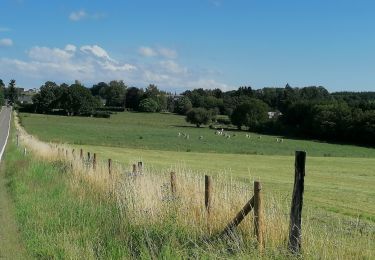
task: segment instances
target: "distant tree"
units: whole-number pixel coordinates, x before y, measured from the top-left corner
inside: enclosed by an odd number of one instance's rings
[[[245,103],[241,104],[235,108],[231,116],[231,122],[239,128],[242,126],[247,126],[251,130],[255,130],[257,126],[258,126],[268,120],[268,108],[267,104],[260,100],[256,99],[251,99]]]
[[[181,96],[176,102],[175,110],[178,114],[185,115],[188,111],[192,109],[192,104],[190,100],[187,96]]]
[[[9,83],[7,93],[7,97],[12,104],[13,104],[17,101],[18,97],[18,92],[16,88],[16,82],[13,78]]]
[[[140,101],[139,107],[139,111],[144,112],[155,112],[159,110],[158,104],[154,99],[150,98],[147,98]]]
[[[5,103],[5,85],[3,81],[2,80],[1,78],[0,80],[0,106],[4,105]]]
[[[154,100],[158,105],[158,110],[156,111],[163,111],[167,110],[167,97],[165,92],[164,91],[160,91],[156,85],[152,84],[150,84],[146,89],[143,96],[144,100],[146,98],[150,98]]]
[[[176,111],[175,110],[175,102],[172,96],[168,96],[167,101],[167,111],[172,112]]]
[[[107,91],[104,91],[108,88],[108,84],[104,82],[100,82],[97,84],[93,85],[93,86],[90,90],[93,96],[100,96],[101,98],[105,98],[105,92]]]
[[[206,125],[211,122],[214,116],[214,114],[210,111],[204,108],[192,108],[186,115],[186,121],[196,125],[198,127],[199,127],[203,124]]]
[[[52,111],[52,109],[56,108],[56,105],[59,99],[63,93],[58,93],[59,90],[57,90],[58,86],[55,82],[47,81],[45,84],[40,87],[40,92],[33,96],[33,102],[35,105],[37,111],[43,113],[48,113]]]
[[[104,96],[106,100],[106,106],[112,106],[116,107],[117,106],[121,107],[125,107],[125,94],[127,86],[125,85],[123,81],[111,81],[108,86],[109,87],[104,88]]]
[[[140,101],[142,96],[143,96],[143,90],[135,87],[131,87],[127,89],[125,100],[125,107],[133,110],[138,110]]]
[[[64,108],[68,115],[92,115],[95,109],[100,106],[99,102],[96,98],[92,96],[89,89],[79,84],[72,84],[63,95],[62,98],[64,100],[63,104]]]

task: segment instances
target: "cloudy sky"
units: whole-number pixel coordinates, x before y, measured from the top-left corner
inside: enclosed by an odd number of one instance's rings
[[[0,0],[0,78],[7,83],[12,78],[16,79],[19,86],[30,88],[38,87],[47,80],[71,83],[76,79],[89,86],[96,82],[122,79],[126,84],[142,87],[152,83],[163,89],[173,91],[195,88],[220,88],[226,90],[246,85],[258,88],[269,86],[283,87],[287,83],[293,86],[323,85],[331,91],[347,90],[364,91],[375,91],[375,2],[364,0],[313,0],[309,1],[287,0],[127,0],[55,0],[43,1],[21,0]]]

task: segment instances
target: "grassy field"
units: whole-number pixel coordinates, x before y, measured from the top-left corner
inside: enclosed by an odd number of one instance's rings
[[[229,140],[215,135],[208,129],[188,128],[192,136],[204,135],[208,137],[203,142],[213,141],[211,145],[223,153],[204,153],[205,147],[198,138],[192,138],[188,140],[178,137],[176,133],[185,129],[174,125],[186,125],[181,117],[168,114],[121,113],[116,115],[111,120],[102,119],[33,115],[27,114],[21,115],[22,122],[28,132],[46,141],[73,143],[75,147],[98,154],[98,158],[104,159],[109,158],[128,165],[138,161],[143,161],[147,167],[155,168],[159,171],[180,168],[194,171],[202,175],[206,173],[213,175],[219,174],[250,182],[255,179],[259,179],[265,183],[265,189],[269,189],[270,193],[281,192],[282,197],[288,196],[292,190],[294,178],[294,157],[282,155],[295,152],[292,147],[302,146],[308,151],[306,185],[305,195],[310,207],[317,208],[324,208],[329,211],[369,220],[375,221],[375,171],[375,158],[356,158],[359,153],[368,156],[374,153],[375,149],[321,143],[309,141],[292,140],[286,139],[283,144],[274,141],[275,137],[265,136],[261,139],[249,140],[244,137],[245,133],[241,133]],[[246,147],[246,143],[259,154],[266,153],[279,155],[225,154],[226,149],[234,151],[240,146]],[[183,144],[200,148],[200,152],[172,151]],[[107,141],[116,139],[123,140],[122,147],[113,147],[114,143]],[[320,157],[316,155],[325,154],[328,149],[332,155],[340,155],[348,157]],[[153,147],[160,150],[144,149],[148,147]],[[146,136],[142,139],[135,138],[138,136]],[[110,140],[102,136],[111,136]],[[199,131],[194,135],[191,131]],[[86,145],[76,145],[81,142]],[[310,156],[312,152],[317,156]],[[348,158],[351,154],[355,158]],[[79,133],[75,137],[74,132]]]
[[[31,134],[38,136],[41,140],[75,144],[86,144],[100,146],[135,148],[150,150],[178,151],[224,153],[271,155],[293,155],[295,150],[306,150],[310,156],[332,157],[366,157],[375,158],[375,149],[372,149],[350,145],[331,144],[312,141],[289,139],[285,138],[283,143],[276,142],[276,136],[263,136],[259,140],[259,134],[251,133],[250,139],[245,138],[247,132],[227,131],[232,137],[228,139],[222,136],[215,135],[215,130],[207,128],[197,128],[185,122],[184,117],[171,114],[141,113],[119,113],[114,115],[109,119],[102,119],[79,117],[70,117],[28,114],[21,114],[22,122]],[[178,136],[178,132],[189,134],[189,140]],[[198,138],[202,136],[202,141]]]
[[[263,136],[261,140],[256,138],[246,139],[244,133],[237,133],[236,137],[228,139],[214,135],[213,130],[190,128],[180,116],[159,114],[121,113],[110,119],[76,118],[21,114],[22,123],[28,132],[46,141],[69,143],[74,147],[97,153],[99,159],[111,158],[115,161],[127,166],[125,172],[130,171],[130,165],[140,160],[144,162],[147,172],[157,172],[166,174],[173,169],[179,176],[191,171],[201,182],[205,173],[215,176],[214,179],[225,179],[229,185],[232,179],[240,181],[251,192],[253,179],[262,180],[264,193],[267,201],[277,200],[283,207],[280,213],[286,224],[293,185],[294,169],[294,158],[290,155],[299,147],[308,151],[305,185],[305,199],[303,212],[304,242],[304,257],[315,257],[328,259],[335,258],[370,258],[374,256],[375,240],[375,166],[374,149],[352,146],[329,144],[310,141],[284,139],[284,143],[276,143],[274,136]],[[216,255],[206,248],[185,248],[181,241],[177,243],[182,256],[188,257],[201,255],[194,250],[210,251],[207,257]],[[289,258],[280,249],[280,243],[268,248],[269,258]],[[253,246],[244,246],[244,251],[238,255],[243,257],[253,250]],[[190,133],[189,141],[177,136],[178,132]],[[201,145],[205,142],[213,142],[207,146]],[[204,140],[198,140],[200,135],[204,136]],[[164,228],[159,226],[161,234]],[[255,149],[244,153],[248,149]],[[124,252],[124,248],[117,250]]]

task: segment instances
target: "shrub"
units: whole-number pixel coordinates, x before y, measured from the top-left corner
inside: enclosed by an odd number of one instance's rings
[[[214,116],[215,115],[211,112],[213,111],[209,111],[204,108],[192,108],[186,115],[186,121],[196,125],[198,127],[199,127],[203,124],[207,125],[207,124],[211,122]]]
[[[110,118],[111,115],[112,114],[106,111],[96,111],[93,115],[94,117],[99,118]]]
[[[141,101],[139,105],[139,111],[144,112],[156,112],[158,110],[158,106],[159,107],[157,102],[151,98],[146,98]]]

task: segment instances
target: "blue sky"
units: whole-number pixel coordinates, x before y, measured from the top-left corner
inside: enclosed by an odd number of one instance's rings
[[[175,91],[200,87],[230,89],[246,85],[258,88],[271,86],[282,87],[287,83],[293,86],[321,85],[332,91],[350,90],[357,91],[375,91],[375,2],[363,0],[163,0],[141,0],[125,1],[107,0],[65,1],[0,0],[0,78],[7,82],[12,78],[16,78],[18,85],[28,88],[38,87],[47,80],[70,83],[77,79],[89,86],[96,82],[122,79],[126,84],[141,87],[153,83],[166,90]]]

